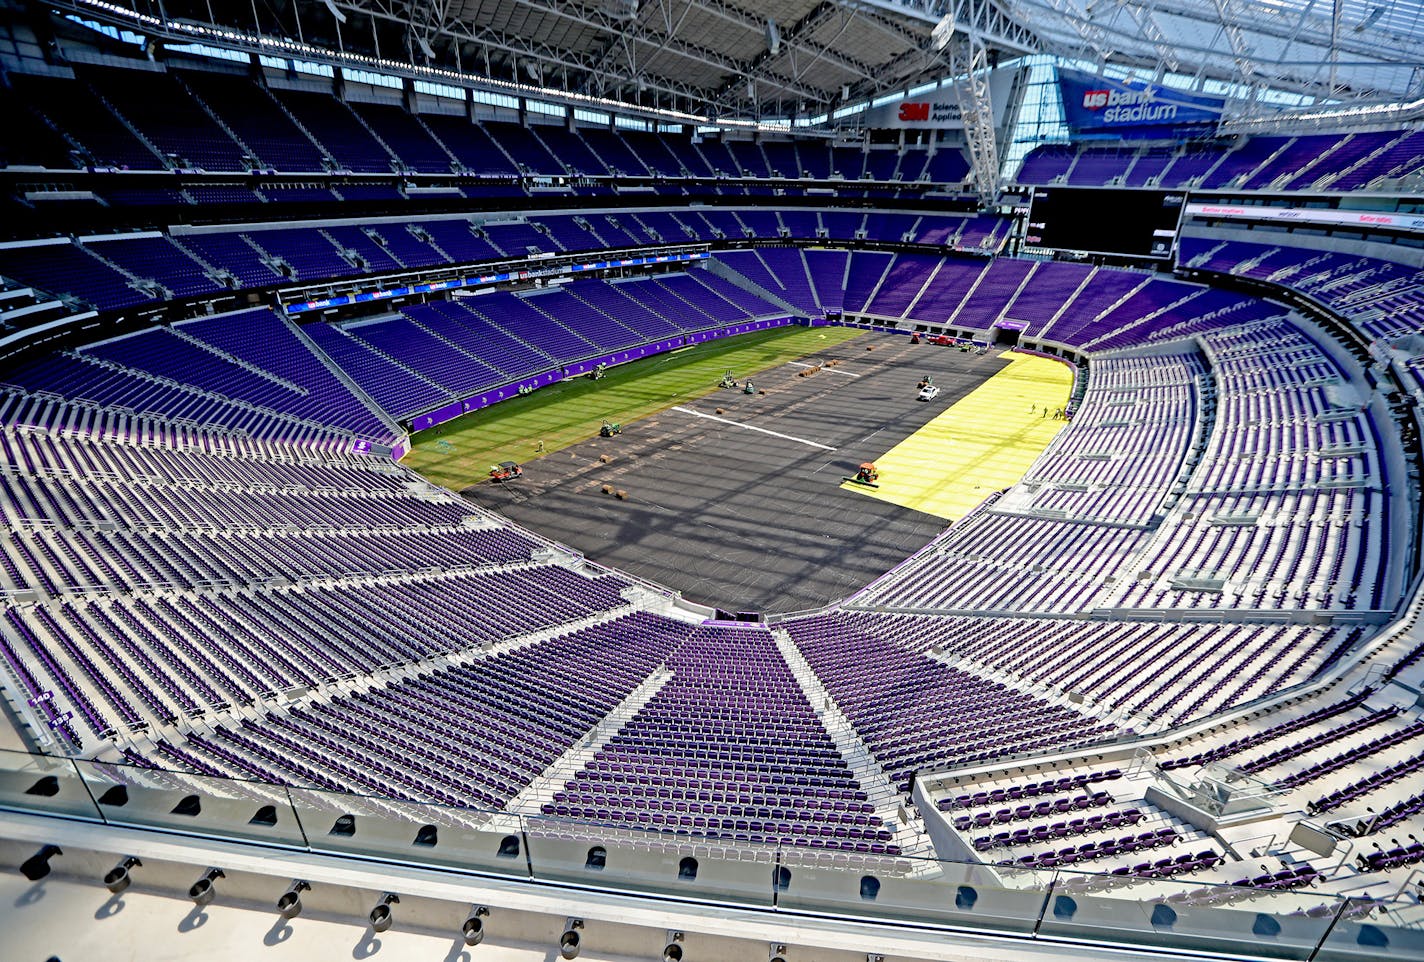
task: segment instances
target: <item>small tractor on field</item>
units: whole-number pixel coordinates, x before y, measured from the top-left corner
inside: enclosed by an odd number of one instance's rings
[[[841,480],[874,488],[878,488],[879,471],[873,462],[863,462],[859,467],[857,473],[854,477],[845,477]]]
[[[522,477],[522,467],[514,461],[504,461],[490,467],[489,478],[496,483],[502,483]]]

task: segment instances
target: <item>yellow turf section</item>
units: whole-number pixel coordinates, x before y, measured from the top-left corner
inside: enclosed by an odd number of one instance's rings
[[[952,521],[958,520],[992,493],[1015,484],[1067,422],[1053,419],[1053,412],[1067,404],[1072,384],[1072,370],[1062,362],[1027,354],[1007,354],[1010,364],[876,461],[880,474],[878,490],[844,482],[842,487]]]

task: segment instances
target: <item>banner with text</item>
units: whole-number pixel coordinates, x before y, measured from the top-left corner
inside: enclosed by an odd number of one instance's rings
[[[1200,218],[1263,221],[1281,221],[1424,233],[1424,215],[1360,210],[1338,210],[1189,203],[1185,210],[1187,216]]]
[[[921,95],[899,98],[866,111],[865,121],[866,127],[882,129],[963,129],[964,125],[958,100],[953,86],[945,86]],[[996,128],[1002,126],[1015,71],[1008,69],[998,69],[991,73],[989,79],[990,100]]]
[[[1224,107],[1224,99],[1135,80],[1115,80],[1060,68],[1058,74],[1067,125],[1076,136],[1141,139],[1187,134],[1204,135],[1213,132]]]

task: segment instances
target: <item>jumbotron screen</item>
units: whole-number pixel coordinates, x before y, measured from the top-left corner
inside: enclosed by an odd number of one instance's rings
[[[1186,196],[1185,192],[1147,189],[1048,187],[1033,188],[1024,243],[1028,247],[1093,254],[1106,254],[1165,259],[1170,257]]]

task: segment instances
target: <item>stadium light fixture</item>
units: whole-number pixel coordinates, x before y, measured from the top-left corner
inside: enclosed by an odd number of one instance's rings
[[[930,37],[933,49],[937,52],[941,51],[948,45],[957,26],[954,10],[952,10],[943,16],[931,31]]]
[[[1364,31],[1379,21],[1386,11],[1383,6],[1377,6],[1372,8],[1363,20],[1353,28],[1353,32],[1358,33]]]
[[[773,18],[767,18],[765,25],[766,36],[769,54],[774,57],[779,54],[781,47],[781,36],[779,28],[776,22]]]
[[[634,19],[639,11],[639,0],[613,0],[605,4],[599,11],[612,19],[624,21]]]

